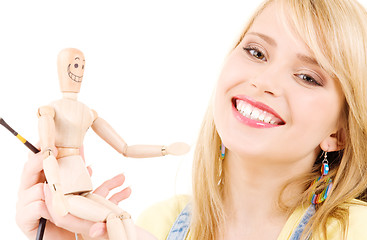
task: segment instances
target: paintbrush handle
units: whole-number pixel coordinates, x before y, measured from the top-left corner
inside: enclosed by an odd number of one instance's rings
[[[1,118],[0,119],[0,124],[4,126],[7,129],[15,136],[28,148],[34,153],[36,154],[36,153],[40,152],[37,148],[30,143],[20,135],[13,129]],[[38,229],[36,237],[36,240],[42,240],[43,238],[44,233],[46,224],[46,219],[42,218],[40,218]]]
[[[0,119],[0,124],[4,126],[7,129],[15,136],[24,144],[34,153],[38,153],[40,151],[30,143],[19,134],[13,129],[1,118]]]

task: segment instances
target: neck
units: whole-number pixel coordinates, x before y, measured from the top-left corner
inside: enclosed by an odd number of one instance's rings
[[[63,92],[62,95],[63,93],[63,98],[75,100],[77,100],[78,93],[72,92]]]
[[[225,170],[224,187],[224,208],[227,216],[226,231],[246,231],[246,234],[252,235],[251,231],[257,231],[254,229],[260,229],[266,225],[271,226],[270,230],[279,233],[286,221],[289,214],[281,210],[278,206],[279,197],[282,189],[288,181],[294,177],[311,170],[312,166],[308,166],[310,161],[299,161],[292,163],[269,164],[269,162],[253,161],[242,159],[228,152],[224,161],[223,166]],[[294,199],[305,190],[300,186],[290,186],[282,196],[286,199]],[[247,226],[245,230],[243,226]]]

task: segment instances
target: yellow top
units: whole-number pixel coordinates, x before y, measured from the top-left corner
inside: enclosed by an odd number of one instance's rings
[[[166,240],[170,230],[176,219],[189,201],[191,197],[184,195],[179,195],[167,200],[156,204],[149,208],[141,214],[137,221],[137,225],[138,225],[151,233],[159,240]],[[358,240],[367,239],[367,206],[352,204],[349,209],[349,219],[347,240]],[[307,209],[307,207],[299,207],[291,214],[277,239],[278,240],[288,240],[299,223],[303,215]],[[336,220],[331,220],[327,227],[328,231],[327,232],[328,240],[338,240],[342,239],[340,235],[340,227]],[[363,203],[357,200],[354,200],[353,203]],[[186,239],[187,240],[191,240],[190,233]]]

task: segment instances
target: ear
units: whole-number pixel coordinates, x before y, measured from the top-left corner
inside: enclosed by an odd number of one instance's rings
[[[343,149],[345,144],[345,132],[343,128],[342,128],[338,130],[338,131],[331,134],[325,139],[320,143],[320,147],[323,151],[328,152],[338,151]]]

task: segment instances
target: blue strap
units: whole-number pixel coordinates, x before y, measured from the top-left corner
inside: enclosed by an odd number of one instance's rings
[[[290,240],[299,240],[301,236],[303,231],[304,231],[306,226],[310,219],[315,213],[316,212],[314,203],[313,205],[312,203],[306,211],[297,227],[291,236]],[[306,238],[306,239],[310,239],[310,235]]]
[[[167,240],[185,240],[187,234],[189,229],[191,217],[191,204],[188,204],[180,214],[177,218],[168,235]],[[307,224],[311,218],[315,213],[316,212],[314,204],[311,204],[308,209],[307,209],[300,222],[293,233],[292,234],[290,238],[290,240],[300,240],[300,238]],[[310,235],[306,238],[310,240]]]
[[[191,204],[188,204],[180,214],[177,218],[175,222],[168,235],[167,240],[183,240],[185,239],[189,229],[191,217]]]

